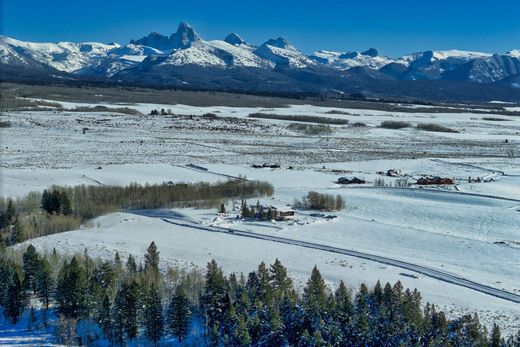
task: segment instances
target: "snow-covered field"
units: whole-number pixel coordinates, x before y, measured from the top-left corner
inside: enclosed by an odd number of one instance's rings
[[[405,286],[419,288],[425,301],[435,302],[452,314],[477,311],[487,325],[496,320],[508,333],[520,329],[520,305],[392,266],[349,256],[224,233],[215,233],[167,222],[181,220],[195,225],[231,228],[354,250],[420,265],[520,295],[520,119],[510,116],[463,113],[407,113],[301,106],[273,109],[136,104],[127,106],[147,114],[153,109],[170,109],[176,116],[134,116],[105,112],[75,112],[48,110],[5,113],[1,119],[11,121],[12,127],[1,129],[1,196],[18,196],[56,184],[122,185],[132,183],[220,181],[237,175],[272,182],[276,195],[260,202],[281,205],[290,204],[311,190],[343,196],[348,207],[331,220],[309,216],[309,211],[298,211],[294,222],[244,222],[236,219],[236,212],[225,218],[217,218],[216,211],[185,209],[169,213],[118,213],[98,218],[91,228],[54,235],[29,241],[41,249],[81,253],[86,246],[91,253],[101,257],[113,257],[113,253],[142,255],[151,241],[157,242],[164,265],[202,268],[214,257],[227,272],[249,272],[262,260],[271,263],[278,257],[300,284],[304,283],[315,263],[332,287],[342,279],[356,288],[362,281],[372,285],[378,280],[394,282],[400,279]],[[254,112],[349,119],[347,125],[331,125],[332,133],[314,137],[291,129],[288,121],[248,118]],[[396,120],[416,123],[435,123],[455,129],[460,133],[442,133],[421,131],[412,127],[398,130],[379,128],[383,120]],[[425,189],[413,185],[407,189],[391,187],[400,179],[412,183],[426,175],[455,178],[454,186]],[[363,178],[368,183],[358,186],[344,186],[333,183],[341,176]],[[253,169],[250,164],[281,163],[281,169]],[[387,177],[376,172],[397,169],[400,177]],[[187,162],[206,166],[207,171],[186,167]],[[375,179],[384,179],[388,187],[374,187]],[[198,117],[208,112],[216,114],[218,118]],[[65,108],[72,108],[80,104],[62,103]],[[498,117],[508,121],[483,120]],[[467,182],[470,177],[484,182]],[[231,201],[226,208],[234,209]],[[352,126],[362,122],[367,126]]]

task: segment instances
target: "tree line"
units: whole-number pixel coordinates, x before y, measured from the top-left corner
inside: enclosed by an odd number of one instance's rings
[[[90,220],[94,218],[108,213],[138,209],[143,209],[181,207],[198,207],[213,208],[230,199],[267,196],[272,195],[274,191],[273,186],[267,182],[240,180],[230,180],[225,182],[209,183],[169,183],[140,185],[134,183],[127,186],[89,186],[83,185],[71,187],[65,187],[55,186],[42,192],[32,192],[22,198],[14,199],[0,198],[0,248],[18,243],[33,238],[66,231],[78,229],[82,225],[88,226]]]
[[[481,324],[477,313],[450,319],[433,304],[423,305],[421,295],[417,290],[405,289],[399,281],[392,285],[378,282],[371,289],[363,283],[355,293],[341,281],[334,290],[327,285],[316,266],[301,292],[297,291],[287,270],[277,258],[270,266],[262,262],[257,269],[247,274],[225,274],[215,260],[209,262],[204,273],[199,271],[183,272],[172,269],[161,271],[159,250],[152,241],[141,261],[130,255],[124,260],[117,252],[112,261],[92,259],[87,252],[64,260],[54,252],[50,255],[40,255],[33,246],[28,246],[19,262],[17,257],[8,257],[5,252],[0,259],[0,277],[5,280],[0,282],[0,305],[5,315],[14,325],[26,309],[34,316],[34,308],[28,308],[29,298],[38,299],[42,305],[41,319],[56,325],[57,342],[67,344],[93,344],[103,341],[113,345],[123,345],[129,342],[163,344],[186,341],[213,346],[501,346],[520,346],[520,332],[506,339],[501,336],[500,328],[495,324],[490,332]],[[191,327],[198,322],[202,328],[198,335]],[[89,327],[78,332],[81,323]],[[48,320],[53,314],[59,318]]]

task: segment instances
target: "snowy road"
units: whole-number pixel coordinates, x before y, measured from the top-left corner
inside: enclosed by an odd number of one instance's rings
[[[204,225],[184,219],[182,215],[172,211],[164,211],[161,213],[151,211],[141,210],[132,213],[149,217],[158,218],[167,223],[179,226],[206,231],[224,233],[235,236],[251,238],[280,243],[350,256],[380,263],[401,268],[406,270],[411,271],[442,281],[464,287],[489,295],[512,302],[520,304],[520,295],[472,281],[452,274],[427,267],[403,261],[358,251],[330,246],[322,244],[287,238],[261,234],[235,229]]]

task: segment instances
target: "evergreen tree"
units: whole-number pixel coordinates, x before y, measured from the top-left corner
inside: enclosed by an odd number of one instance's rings
[[[288,275],[287,270],[281,263],[277,258],[271,266],[269,279],[276,298],[279,300],[283,298],[292,288],[292,281]]]
[[[272,289],[270,285],[270,278],[269,271],[265,263],[262,261],[258,268],[257,272],[258,282],[257,293],[257,297],[261,300],[266,304],[270,303],[272,296]]]
[[[502,346],[502,342],[500,330],[499,326],[495,323],[493,325],[491,336],[490,347],[498,347]]]
[[[314,320],[319,320],[322,312],[325,306],[326,298],[326,286],[324,280],[316,266],[315,266],[312,271],[311,277],[308,281],[306,287],[304,288],[303,301],[307,316]]]
[[[249,334],[247,325],[245,319],[245,318],[242,314],[239,318],[237,323],[233,331],[233,345],[236,346],[250,346],[251,342],[251,339]]]
[[[159,269],[159,263],[160,259],[155,242],[152,242],[147,249],[147,251],[144,257],[145,261],[144,264],[144,268],[145,272],[149,275],[154,283],[158,283]]]
[[[36,293],[37,277],[38,277],[40,264],[39,256],[34,246],[31,243],[23,254],[23,265],[24,279],[23,283],[26,290],[30,290],[34,293]]]
[[[343,335],[349,337],[350,335],[351,326],[355,316],[354,307],[351,296],[345,285],[343,281],[340,281],[340,284],[338,288],[335,293],[335,299],[336,303],[335,312],[335,316],[339,324],[343,331]]]
[[[271,317],[268,323],[268,330],[269,332],[266,338],[267,345],[272,346],[286,346],[286,339],[284,333],[284,328],[283,324],[278,307],[274,307],[272,314],[271,312]]]
[[[75,256],[68,265],[66,261],[65,261],[58,277],[55,294],[55,301],[56,299],[58,313],[62,314],[67,318],[79,318],[85,311],[87,307],[86,296],[87,282],[84,270],[80,266]]]
[[[7,293],[7,298],[6,303],[4,309],[4,313],[6,317],[10,318],[13,324],[17,323],[22,313],[24,306],[24,298],[21,284],[18,276],[16,272],[13,272],[10,283]]]
[[[134,281],[129,284],[123,282],[115,297],[113,308],[113,315],[115,331],[114,334],[115,338],[119,341],[121,337],[125,335],[132,340],[137,336],[138,330],[138,321],[139,289],[137,282]]]
[[[53,292],[54,285],[52,277],[51,267],[46,257],[43,257],[40,262],[39,269],[36,281],[36,292],[39,298],[47,310],[49,307]]]
[[[116,251],[114,258],[114,267],[117,274],[120,274],[122,270],[122,261],[120,257],[118,252]]]
[[[134,276],[136,274],[137,270],[137,266],[135,260],[135,258],[130,254],[128,257],[126,266],[128,273],[129,271],[130,276]]]
[[[125,314],[126,304],[126,300],[124,291],[121,287],[117,292],[112,307],[111,318],[112,316],[112,327],[113,325],[112,334],[113,340],[122,346],[125,336],[125,328],[127,321]]]
[[[105,295],[102,302],[101,306],[98,312],[98,323],[102,330],[105,337],[108,341],[112,341],[113,335],[112,331],[113,327],[113,323],[111,315],[111,310],[110,301],[108,295]]]
[[[179,340],[181,343],[188,334],[191,318],[191,312],[189,307],[189,303],[185,293],[179,286],[176,291],[172,296],[170,302],[167,313],[167,325],[169,332]]]
[[[221,214],[225,214],[226,213],[226,209],[224,204],[222,203],[219,209],[219,213]]]
[[[216,322],[219,323],[223,322],[224,314],[227,308],[228,298],[227,290],[228,286],[226,279],[221,269],[217,264],[215,260],[213,260],[207,264],[207,270],[205,278],[205,292],[202,298],[203,307],[206,317],[208,327],[212,327]]]
[[[152,284],[149,291],[146,299],[145,314],[145,319],[144,323],[145,327],[145,334],[149,340],[153,341],[154,345],[157,346],[159,341],[163,334],[163,328],[164,324],[163,319],[161,301],[154,284]]]

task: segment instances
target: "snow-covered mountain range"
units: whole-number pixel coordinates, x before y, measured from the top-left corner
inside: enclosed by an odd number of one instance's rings
[[[25,42],[0,35],[0,53],[2,74],[8,77],[12,75],[49,75],[56,76],[62,73],[71,78],[89,77],[113,80],[176,85],[187,84],[196,87],[203,79],[203,69],[213,79],[243,80],[262,85],[269,90],[268,80],[277,86],[289,83],[287,79],[299,81],[296,90],[306,90],[310,84],[316,85],[319,78],[322,88],[341,90],[341,78],[363,78],[398,81],[454,81],[486,84],[504,81],[501,85],[515,88],[515,83],[506,84],[508,80],[516,80],[520,72],[520,50],[515,50],[502,54],[493,54],[453,50],[420,52],[396,58],[382,56],[374,47],[362,52],[336,52],[321,50],[309,55],[303,53],[282,37],[270,39],[258,46],[250,45],[236,33],[229,34],[225,39],[207,41],[201,38],[188,23],[180,23],[176,32],[167,37],[155,32],[124,45],[114,43],[108,44],[92,42],[75,43],[71,42],[45,43]],[[190,81],[189,72],[198,76]],[[209,87],[209,83],[202,83],[201,87]],[[234,87],[223,83],[226,88]]]

